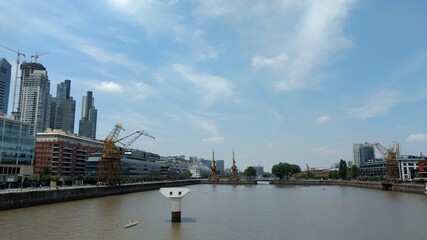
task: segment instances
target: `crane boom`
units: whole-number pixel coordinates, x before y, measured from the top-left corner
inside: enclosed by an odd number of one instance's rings
[[[123,150],[130,146],[137,139],[142,135],[150,137],[154,139],[154,137],[147,133],[143,131],[136,131],[126,136],[119,139],[118,137],[121,130],[125,130],[124,129],[121,124],[116,124],[114,128],[103,142],[103,149],[100,161],[98,167],[98,181],[105,184],[112,185],[116,184],[120,184],[121,180],[121,157]],[[128,142],[123,144],[122,140],[135,136]],[[116,143],[122,144],[122,147],[116,147]]]
[[[379,143],[372,143],[371,145],[377,148],[381,153],[386,161],[386,174],[388,178],[394,180],[399,178],[399,170],[398,163],[396,159],[399,150],[398,148],[394,150],[393,149],[393,148],[388,149],[383,146]]]
[[[381,154],[386,158],[388,158],[390,151],[391,150],[387,149],[379,143],[373,142],[375,143],[372,143],[373,146],[377,148],[378,152],[379,150]]]
[[[141,131],[137,131],[132,134],[126,137],[129,137],[133,135],[138,134],[128,142],[124,144],[123,143],[123,148],[125,149],[127,148],[141,136],[144,135],[151,138],[155,139],[155,137],[147,133],[142,130]]]
[[[48,54],[50,52],[40,53],[40,54],[36,52],[35,54],[31,55],[31,58],[35,58],[35,63],[37,63],[37,59],[42,55]]]
[[[16,110],[15,109],[15,103],[17,92],[16,94],[17,88],[18,76],[18,72],[20,61],[20,56],[21,56],[25,57],[26,55],[18,50],[20,49],[15,50],[7,47],[1,44],[0,45],[0,46],[4,48],[9,50],[10,51],[17,53],[16,67],[15,78],[14,89],[14,93],[12,101],[12,111]]]

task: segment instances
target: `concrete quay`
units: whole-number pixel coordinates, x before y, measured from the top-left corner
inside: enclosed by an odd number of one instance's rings
[[[70,187],[48,188],[44,188],[26,189],[22,191],[12,191],[14,192],[4,191],[0,193],[0,210],[7,210],[26,207],[69,201],[107,196],[124,194],[143,191],[154,190],[164,187],[177,187],[198,184],[202,182],[199,180],[182,180],[178,181],[164,181],[140,183],[126,184],[114,186],[92,186]]]
[[[255,185],[257,184],[256,181],[245,179],[234,180],[224,179],[213,180],[207,179],[202,179],[201,182],[201,184],[221,184],[238,185],[251,185],[251,184]]]
[[[290,181],[276,180],[271,182],[271,184],[276,185],[324,185],[343,186],[358,187],[376,189],[381,190],[401,192],[421,194],[425,194],[425,184],[398,183],[391,183],[385,184],[381,182],[354,181],[338,180],[294,180]]]

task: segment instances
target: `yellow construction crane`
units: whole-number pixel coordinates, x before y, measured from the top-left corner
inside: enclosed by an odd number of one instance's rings
[[[16,94],[18,78],[18,72],[20,61],[20,56],[23,55],[21,56],[25,57],[25,54],[19,51],[21,50],[17,49],[17,50],[12,49],[0,44],[0,46],[9,50],[10,51],[17,53],[16,69],[15,78],[14,89],[14,93],[12,103],[12,111],[15,111],[15,106]]]
[[[102,153],[101,158],[98,165],[98,180],[101,184],[114,185],[121,183],[121,156],[124,150],[127,148],[142,135],[149,137],[154,139],[154,137],[147,133],[143,131],[136,131],[126,136],[119,139],[120,130],[124,130],[121,124],[116,124],[110,133],[103,142],[103,149]],[[131,140],[126,143],[124,143],[121,141],[133,136]],[[116,146],[117,143],[123,145],[120,147]]]
[[[383,156],[386,161],[386,176],[388,180],[395,180],[399,179],[399,174],[398,161],[396,160],[396,156],[400,154],[399,150],[400,151],[399,147],[396,147],[396,149],[393,149],[393,147],[389,149],[386,148],[379,143],[372,143],[372,145],[378,149]]]
[[[37,59],[42,55],[48,54],[50,52],[40,53],[40,54],[36,52],[35,54],[31,55],[31,58],[35,58],[35,63],[37,63]]]

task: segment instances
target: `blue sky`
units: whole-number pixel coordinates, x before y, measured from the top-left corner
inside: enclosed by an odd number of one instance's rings
[[[1,0],[0,44],[27,53],[26,61],[31,61],[30,54],[49,52],[38,59],[48,70],[52,95],[56,94],[56,84],[67,79],[72,80],[71,95],[77,100],[76,127],[80,118],[81,98],[88,90],[93,91],[98,112],[98,138],[105,138],[116,123],[121,123],[126,130],[121,136],[141,129],[155,136],[155,140],[143,137],[134,143],[133,147],[166,155],[196,156],[211,159],[211,151],[215,148],[215,158],[225,160],[225,166],[230,168],[233,148],[238,167],[242,170],[248,166],[262,164],[266,172],[279,162],[295,163],[305,170],[306,163],[313,167],[329,167],[340,159],[353,160],[352,143],[378,142],[387,147],[393,141],[400,142],[403,154],[419,155],[421,151],[427,154],[427,1],[232,1],[226,0],[204,1],[141,1],[121,0],[99,1],[67,1]],[[0,57],[4,57],[15,67],[16,55],[1,47]]]

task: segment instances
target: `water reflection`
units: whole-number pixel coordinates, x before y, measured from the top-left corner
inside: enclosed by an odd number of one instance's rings
[[[171,222],[170,226],[169,239],[180,240],[189,239],[190,237],[187,232],[189,228],[188,229],[188,224],[195,223],[198,221],[194,218],[186,217],[182,218],[181,217],[181,222]]]
[[[170,228],[170,239],[175,239],[179,240],[182,239],[181,232],[181,223],[171,223]]]

